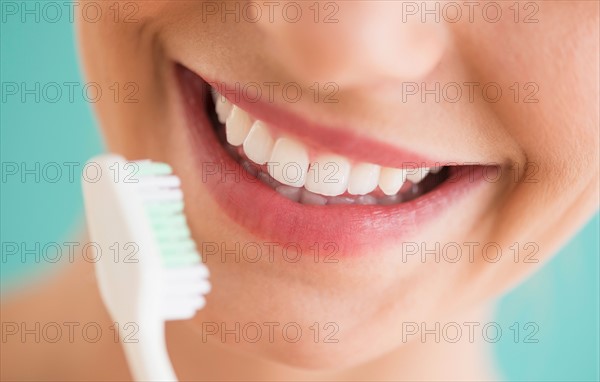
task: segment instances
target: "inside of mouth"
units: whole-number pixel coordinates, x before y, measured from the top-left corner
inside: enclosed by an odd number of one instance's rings
[[[295,187],[283,184],[273,178],[268,172],[267,165],[259,165],[253,162],[245,155],[242,147],[233,146],[227,142],[225,124],[221,123],[216,113],[214,100],[210,95],[210,90],[207,90],[207,94],[203,97],[206,101],[206,112],[220,143],[226,151],[240,166],[241,171],[247,171],[246,178],[253,178],[274,190],[282,196],[294,202],[311,205],[392,205],[407,202],[418,198],[437,188],[449,178],[451,166],[443,166],[435,173],[431,172],[416,184],[407,179],[395,195],[387,195],[378,188],[365,195],[353,195],[346,192],[337,196],[326,196],[314,193],[303,187]]]

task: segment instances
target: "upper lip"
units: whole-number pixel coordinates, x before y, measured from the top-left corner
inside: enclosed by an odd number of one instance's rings
[[[214,87],[233,104],[238,106],[254,117],[281,131],[296,137],[319,151],[335,153],[356,161],[372,163],[387,167],[400,168],[409,168],[430,167],[467,164],[472,165],[477,163],[469,162],[460,163],[444,161],[429,155],[418,153],[367,137],[347,128],[328,126],[303,117],[274,102],[262,99],[250,99],[246,92],[240,91],[241,87],[218,81],[203,79]]]

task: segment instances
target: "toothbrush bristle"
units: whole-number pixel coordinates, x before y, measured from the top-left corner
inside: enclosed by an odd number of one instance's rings
[[[139,164],[140,183],[139,190],[143,199],[148,218],[158,245],[164,271],[164,306],[163,310],[164,318],[168,320],[185,319],[190,318],[205,305],[204,295],[210,291],[210,284],[208,280],[208,270],[200,261],[200,256],[191,235],[184,213],[183,193],[180,188],[180,181],[178,177],[172,174],[172,169],[167,164],[142,160]]]

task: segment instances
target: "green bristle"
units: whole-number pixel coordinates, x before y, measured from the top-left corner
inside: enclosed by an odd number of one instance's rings
[[[200,261],[198,253],[192,253],[194,254],[179,255],[167,257],[163,257],[163,265],[168,268],[180,267],[185,266],[196,264]]]
[[[173,265],[174,263],[178,264],[185,263],[192,263],[198,259],[198,254],[196,251],[196,244],[192,240],[186,239],[188,240],[173,241],[159,242],[158,244],[163,262],[167,266]]]
[[[187,224],[184,214],[176,214],[178,215],[149,216],[152,226],[156,231],[173,226],[177,226],[180,227]]]
[[[171,239],[182,239],[189,238],[191,234],[190,230],[186,224],[179,226],[165,227],[155,232],[156,237],[160,241]]]
[[[185,220],[179,220],[173,225],[168,224],[169,220],[173,221],[173,219],[164,219],[167,221],[157,222],[153,223],[160,224],[160,228],[154,228],[155,235],[158,245],[161,258],[165,267],[175,267],[196,264],[199,260],[199,256],[196,250],[196,245],[190,238],[190,233]]]
[[[184,207],[183,201],[153,201],[146,204],[146,209],[149,220],[158,244],[161,258],[164,266],[169,268],[186,266],[198,263],[200,260],[195,244],[190,238],[191,234],[187,222],[183,213]],[[157,162],[140,162],[138,174],[141,176],[155,176],[168,175],[172,174],[172,169],[168,164]]]
[[[169,175],[173,173],[171,166],[165,163],[159,162],[142,162],[138,163],[138,167],[139,166],[137,174],[140,176],[163,175]]]
[[[148,214],[151,219],[156,217],[160,217],[172,215],[182,212],[184,207],[183,201],[172,201],[168,202],[156,203],[149,204],[147,208]]]
[[[177,240],[178,241],[169,240],[159,241],[159,246],[162,252],[166,255],[173,255],[182,252],[186,252],[195,251],[196,247],[194,242],[188,238],[189,239]]]
[[[154,229],[154,233],[158,240],[162,242],[171,241],[176,241],[189,239],[190,235],[189,229],[185,224],[180,226],[175,226],[166,228],[158,229]]]

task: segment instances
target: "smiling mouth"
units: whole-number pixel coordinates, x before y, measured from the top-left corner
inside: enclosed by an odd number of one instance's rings
[[[275,127],[251,116],[247,111],[232,103],[211,86],[210,92],[212,96],[205,96],[207,114],[220,143],[231,156],[246,172],[284,197],[294,202],[307,205],[391,205],[411,201],[433,190],[449,178],[450,166],[423,167],[415,163],[409,163],[403,168],[384,167],[377,164],[351,160],[344,156],[312,148],[301,140],[280,131]]]
[[[357,255],[389,241],[403,241],[420,234],[437,218],[459,214],[464,225],[465,216],[480,210],[480,206],[466,210],[458,203],[484,182],[484,174],[491,166],[435,162],[394,146],[354,134],[347,130],[312,124],[271,104],[247,102],[243,97],[228,105],[200,75],[180,64],[174,64],[174,72],[180,92],[181,113],[186,117],[188,140],[193,153],[191,161],[199,176],[184,181],[203,185],[223,211],[233,220],[257,237],[284,243],[294,242],[300,250],[309,250],[316,243],[335,243],[337,249],[346,255]],[[472,197],[468,205],[478,204]]]

